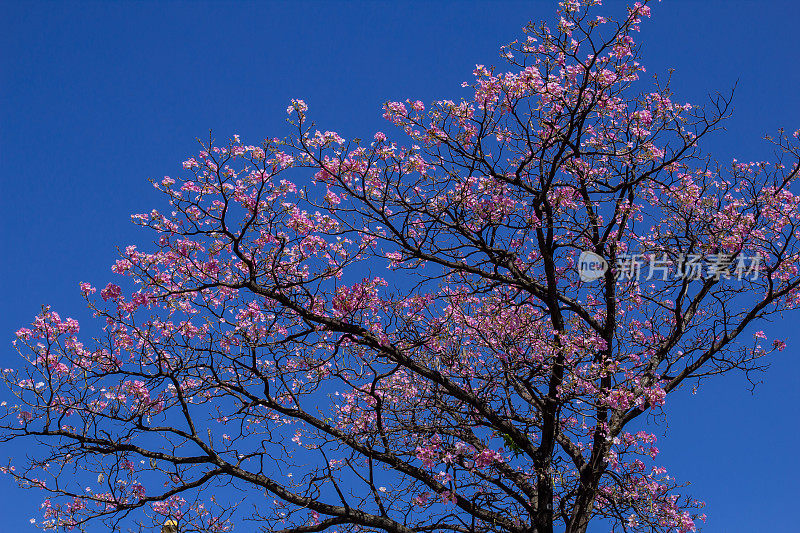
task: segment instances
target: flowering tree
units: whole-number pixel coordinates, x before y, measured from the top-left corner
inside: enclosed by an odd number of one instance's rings
[[[789,191],[800,167],[799,133],[773,137],[776,161],[722,166],[701,152],[701,141],[727,117],[730,98],[718,97],[705,109],[674,102],[667,83],[644,84],[633,37],[650,8],[638,2],[618,21],[592,13],[593,0],[563,2],[557,28],[530,24],[523,39],[502,48],[509,72],[477,66],[467,101],[387,102],[384,113],[406,145],[377,132],[369,143],[315,130],[300,99],[288,107],[293,134],[257,145],[208,143],[185,163],[182,177],[154,182],[171,207],[133,217],[157,236],[148,252],[129,245],[112,270],[130,280],[100,289],[81,283],[88,305],[104,326],[98,338],[80,341],[78,323],[46,307],[15,341],[25,366],[2,374],[11,394],[2,414],[3,439],[31,438],[30,458],[3,468],[23,486],[44,492],[44,528],[80,529],[91,520],[105,521],[115,529],[172,522],[178,531],[261,530],[306,533],[321,531],[579,533],[596,521],[616,531],[693,531],[704,518],[696,501],[654,461],[658,451],[641,415],[660,416],[668,393],[713,374],[760,369],[764,355],[784,347],[750,325],[800,303],[798,198]],[[602,267],[593,282],[579,274],[582,251]]]

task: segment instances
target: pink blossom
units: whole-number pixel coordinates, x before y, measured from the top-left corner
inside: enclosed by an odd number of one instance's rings
[[[112,283],[108,283],[106,287],[100,291],[101,297],[105,300],[113,299],[114,300],[118,299],[121,295],[121,288],[117,285]]]
[[[82,293],[86,296],[87,296],[96,292],[96,289],[90,284],[86,282],[80,282],[80,288]]]

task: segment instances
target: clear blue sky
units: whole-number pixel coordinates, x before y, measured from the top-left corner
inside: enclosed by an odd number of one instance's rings
[[[499,64],[498,46],[516,37],[526,20],[553,16],[555,2],[317,2],[204,3],[4,2],[0,19],[0,215],[0,346],[0,367],[18,365],[11,343],[15,329],[25,324],[47,302],[64,315],[86,318],[77,286],[79,280],[105,285],[118,246],[147,243],[148,236],[131,225],[129,215],[163,204],[146,179],[179,172],[180,161],[196,151],[195,137],[207,137],[210,127],[220,139],[238,133],[249,143],[284,134],[285,107],[292,96],[306,99],[319,128],[338,130],[343,136],[364,137],[385,126],[379,108],[386,99],[459,99],[460,86],[476,63]],[[794,340],[762,377],[763,383],[751,396],[741,375],[710,382],[694,397],[686,392],[669,402],[670,424],[659,428],[661,460],[678,479],[693,481],[692,494],[708,502],[708,532],[797,531],[798,486],[800,338],[797,313],[771,326],[771,332]],[[700,103],[714,90],[728,91],[738,79],[734,118],[711,145],[720,158],[754,159],[768,156],[761,136],[783,126],[792,131],[800,127],[798,36],[800,3],[796,1],[666,1],[653,6],[653,19],[643,25],[645,63],[650,74],[674,67],[673,86],[679,100]],[[38,515],[38,500],[0,478],[0,532],[33,531],[28,519]],[[4,446],[0,458],[23,451]]]

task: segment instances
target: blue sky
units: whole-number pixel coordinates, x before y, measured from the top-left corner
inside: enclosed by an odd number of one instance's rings
[[[77,285],[82,280],[105,285],[118,246],[147,243],[148,236],[130,224],[130,214],[163,205],[147,179],[179,172],[181,161],[196,151],[196,137],[207,138],[210,128],[220,140],[238,133],[247,144],[287,133],[283,122],[290,97],[305,98],[320,129],[333,129],[345,136],[366,137],[387,126],[381,118],[380,104],[389,99],[457,99],[475,63],[499,64],[498,46],[517,37],[526,20],[552,17],[555,2],[291,2],[205,3],[3,2],[0,24],[0,215],[0,327],[0,366],[18,364],[10,343],[17,328],[26,324],[45,302],[65,315],[86,318]],[[789,338],[790,347],[776,358],[753,395],[741,375],[711,381],[694,396],[682,391],[668,405],[669,425],[659,427],[661,460],[678,479],[693,481],[692,494],[708,502],[709,532],[790,531],[796,529],[797,463],[800,338],[791,343],[797,313],[771,325],[772,333]],[[734,117],[709,145],[721,159],[749,160],[769,156],[761,137],[783,126],[792,132],[800,126],[797,28],[800,24],[800,3],[793,1],[683,1],[655,3],[652,20],[643,25],[644,58],[650,75],[674,66],[673,87],[678,99],[700,104],[713,91],[728,92],[738,79]],[[38,500],[0,478],[0,532],[33,530],[27,521],[38,514]],[[22,450],[3,446],[0,459]]]

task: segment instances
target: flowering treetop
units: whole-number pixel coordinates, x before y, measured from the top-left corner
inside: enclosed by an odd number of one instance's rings
[[[524,38],[500,49],[509,71],[477,65],[467,100],[387,102],[383,111],[401,141],[379,131],[366,143],[315,129],[304,101],[294,99],[287,110],[293,134],[256,145],[209,142],[183,164],[182,175],[153,181],[170,206],[132,217],[156,236],[146,251],[129,245],[112,269],[127,280],[97,288],[81,283],[87,304],[104,327],[96,339],[81,338],[78,323],[46,307],[31,325],[16,332],[23,366],[3,373],[12,398],[3,406],[3,439],[35,438],[32,457],[3,469],[26,487],[44,492],[44,528],[79,528],[89,520],[104,520],[117,528],[175,520],[180,531],[277,530],[294,533],[321,531],[583,533],[593,520],[619,531],[694,531],[705,515],[656,460],[656,439],[639,420],[645,412],[660,416],[667,396],[685,383],[734,369],[757,370],[767,354],[786,345],[749,330],[755,321],[798,306],[798,198],[790,190],[800,167],[799,133],[774,137],[775,161],[721,165],[701,151],[701,142],[728,114],[730,98],[717,97],[705,109],[676,101],[665,83],[645,83],[634,36],[650,10],[646,2],[633,4],[620,21],[595,14],[595,1],[563,1],[556,26],[528,24]],[[758,276],[630,280],[609,268],[594,284],[582,281],[575,266],[580,253],[588,250],[612,264],[632,250],[673,261],[691,254],[760,258]]]

